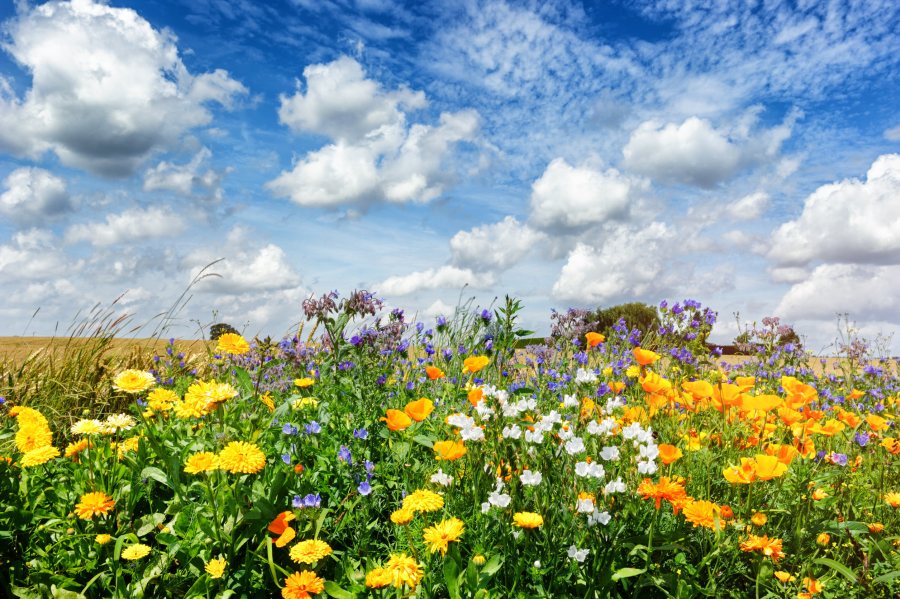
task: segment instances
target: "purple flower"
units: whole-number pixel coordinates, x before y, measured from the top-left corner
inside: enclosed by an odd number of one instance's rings
[[[286,423],[282,429],[283,434],[288,435],[296,435],[298,432],[298,428],[290,423]]]
[[[343,461],[349,464],[352,464],[352,458],[350,450],[345,446],[341,444],[338,454],[338,458]]]
[[[842,466],[846,466],[848,461],[847,454],[834,453],[833,451],[830,457],[832,463],[838,465]]]
[[[480,317],[485,323],[489,323],[491,321],[492,317],[492,316],[491,312],[487,309],[483,309],[480,315]]]
[[[368,438],[368,432],[366,429],[362,428],[360,429],[354,429],[353,434],[354,437],[358,439],[365,440]]]
[[[281,457],[282,461],[287,465],[291,465],[291,458],[290,454],[283,454]]]
[[[308,494],[302,498],[298,495],[293,497],[292,506],[295,508],[319,508],[321,504],[321,498],[319,494]]]
[[[869,440],[869,434],[866,432],[859,431],[861,432],[857,432],[854,439],[860,447],[864,447],[868,444]]]
[[[368,480],[360,483],[357,489],[360,495],[366,496],[370,494],[372,490],[371,486]]]
[[[319,434],[321,431],[321,426],[316,421],[312,421],[305,426],[305,430],[306,434]]]

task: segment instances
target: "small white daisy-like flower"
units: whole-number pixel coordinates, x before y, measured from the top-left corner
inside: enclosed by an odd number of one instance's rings
[[[542,474],[539,472],[533,472],[527,469],[525,469],[519,477],[523,485],[530,486],[535,486],[539,485],[542,481]]]

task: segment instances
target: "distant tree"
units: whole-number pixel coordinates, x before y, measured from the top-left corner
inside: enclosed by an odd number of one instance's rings
[[[597,310],[594,314],[592,320],[596,323],[597,331],[606,334],[622,319],[629,331],[636,328],[640,330],[644,335],[651,331],[655,331],[660,325],[657,309],[653,306],[637,302],[631,302]]]
[[[210,326],[210,339],[214,341],[220,339],[218,338],[227,333],[239,334],[239,332],[232,326],[226,323],[218,323]]]

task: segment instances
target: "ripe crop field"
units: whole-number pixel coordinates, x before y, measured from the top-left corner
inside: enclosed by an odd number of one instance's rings
[[[0,587],[8,596],[31,597],[365,597],[476,598],[543,597],[896,597],[900,589],[900,446],[896,425],[900,390],[893,361],[872,361],[864,353],[823,365],[792,343],[780,343],[774,326],[752,331],[750,355],[722,362],[704,345],[716,315],[692,300],[659,308],[660,329],[643,334],[621,323],[604,332],[571,328],[542,345],[517,351],[519,303],[511,299],[494,311],[465,311],[428,323],[407,322],[401,310],[382,315],[380,300],[362,291],[342,300],[330,294],[303,306],[322,338],[259,342],[228,333],[209,345],[155,345],[154,356],[135,357],[132,339],[103,346],[119,360],[105,359],[95,376],[53,365],[99,394],[73,394],[60,382],[51,402],[35,371],[19,382],[13,364],[31,353],[28,342],[3,345],[7,396],[0,410]]]

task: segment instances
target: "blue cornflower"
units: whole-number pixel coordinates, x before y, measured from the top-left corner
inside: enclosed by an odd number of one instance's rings
[[[306,424],[305,429],[306,434],[319,434],[321,431],[321,426],[315,421],[311,421],[310,423]]]

